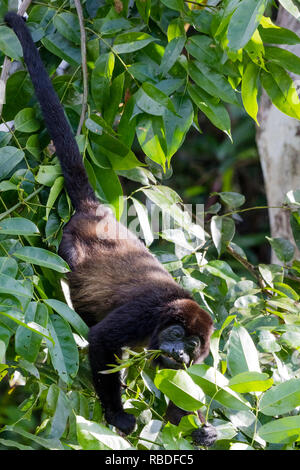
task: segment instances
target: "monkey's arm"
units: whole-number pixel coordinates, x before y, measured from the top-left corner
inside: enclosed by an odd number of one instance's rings
[[[142,307],[139,302],[131,302],[111,312],[106,318],[90,329],[89,336],[89,356],[95,389],[104,408],[105,416],[107,422],[115,426],[127,435],[134,430],[135,420],[134,416],[126,413],[123,409],[121,397],[121,392],[120,373],[103,374],[101,371],[109,370],[109,364],[116,364],[116,356],[121,358],[122,347],[127,346],[133,346],[141,341],[154,331],[155,315],[148,316],[146,311],[142,312]]]

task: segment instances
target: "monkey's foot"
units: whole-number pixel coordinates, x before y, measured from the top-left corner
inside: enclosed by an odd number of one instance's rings
[[[134,416],[123,411],[119,411],[121,412],[107,412],[105,415],[106,421],[110,424],[116,427],[126,435],[130,434],[134,429],[136,422],[136,420]]]
[[[208,423],[206,423],[201,427],[197,429],[192,432],[192,437],[196,445],[204,446],[208,447],[213,445],[217,438],[217,432],[215,428],[215,427]]]

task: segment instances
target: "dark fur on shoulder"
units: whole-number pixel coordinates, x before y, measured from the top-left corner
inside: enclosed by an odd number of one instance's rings
[[[116,356],[121,357],[123,347],[147,344],[153,349],[160,349],[160,336],[164,330],[170,352],[165,350],[167,360],[179,367],[177,357],[184,357],[195,362],[201,361],[208,355],[210,338],[213,328],[213,322],[208,313],[199,307],[188,292],[176,284],[171,276],[138,238],[117,221],[110,210],[99,204],[89,183],[78,147],[58,98],[47,75],[37,50],[22,18],[14,13],[7,13],[4,20],[15,31],[22,45],[25,62],[29,71],[43,114],[47,127],[56,149],[65,179],[66,188],[76,212],[64,228],[59,254],[68,262],[72,271],[68,275],[71,298],[75,309],[90,327],[89,338],[89,355],[95,388],[104,408],[106,420],[127,434],[133,430],[136,418],[124,412],[121,399],[121,387],[119,374],[101,374],[110,364],[114,364]],[[174,406],[173,413],[168,412],[168,419],[176,424],[186,412]],[[198,435],[198,444],[212,442],[213,432],[209,431],[209,436],[202,430]],[[174,326],[182,332],[182,337],[177,341],[168,339]],[[196,341],[196,345],[191,348],[191,341]]]

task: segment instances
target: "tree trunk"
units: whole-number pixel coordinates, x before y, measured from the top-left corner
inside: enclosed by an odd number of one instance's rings
[[[268,205],[272,207],[277,206],[281,206],[284,201],[286,193],[290,190],[300,189],[300,122],[284,114],[271,104],[270,100],[264,90],[260,102],[260,108],[258,118],[260,125],[257,129],[256,139],[262,167],[265,183]],[[288,211],[274,208],[269,208],[269,218],[272,237],[282,237],[288,239],[295,245],[295,244],[289,221],[290,216]],[[298,21],[280,6],[276,25],[290,29],[299,35],[300,33],[300,22]],[[289,50],[300,57],[300,44],[293,46],[282,46]],[[297,92],[300,88],[300,81],[299,76],[292,76],[297,86]],[[274,253],[272,253],[272,262],[276,263],[280,263]],[[300,258],[300,254],[298,250],[295,251],[295,258]]]

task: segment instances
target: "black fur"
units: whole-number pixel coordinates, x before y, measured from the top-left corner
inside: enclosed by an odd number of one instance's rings
[[[134,346],[146,341],[151,349],[160,349],[160,332],[172,325],[181,325],[186,338],[196,337],[200,340],[193,358],[194,362],[201,361],[208,355],[210,338],[212,331],[212,319],[192,298],[190,294],[180,287],[158,261],[136,237],[117,221],[108,209],[100,205],[89,183],[78,147],[61,105],[43,65],[38,52],[26,27],[22,18],[14,13],[6,13],[5,20],[16,33],[22,45],[25,62],[29,71],[43,114],[48,129],[59,157],[65,181],[66,188],[76,212],[64,229],[59,253],[67,262],[73,271],[68,274],[71,298],[75,309],[90,327],[89,336],[89,356],[95,388],[103,406],[107,422],[115,426],[126,434],[131,433],[135,425],[135,417],[122,410],[120,374],[103,374],[110,364],[115,364],[115,356],[121,357],[123,346]],[[211,445],[215,435],[209,427],[209,432],[202,427],[195,439],[198,444]],[[166,418],[174,424],[179,424],[180,418],[188,413],[170,404]],[[175,350],[175,345],[169,340],[168,353]]]
[[[67,120],[60,102],[44,67],[37,49],[26,26],[22,17],[13,12],[8,12],[5,16],[5,21],[15,32],[21,44],[23,50],[24,60],[28,69],[38,99],[40,103],[43,115],[47,128],[55,146],[62,168],[65,179],[66,188],[75,209],[80,210],[84,210],[87,204],[91,201],[97,201],[95,194],[89,183],[78,147]]]

